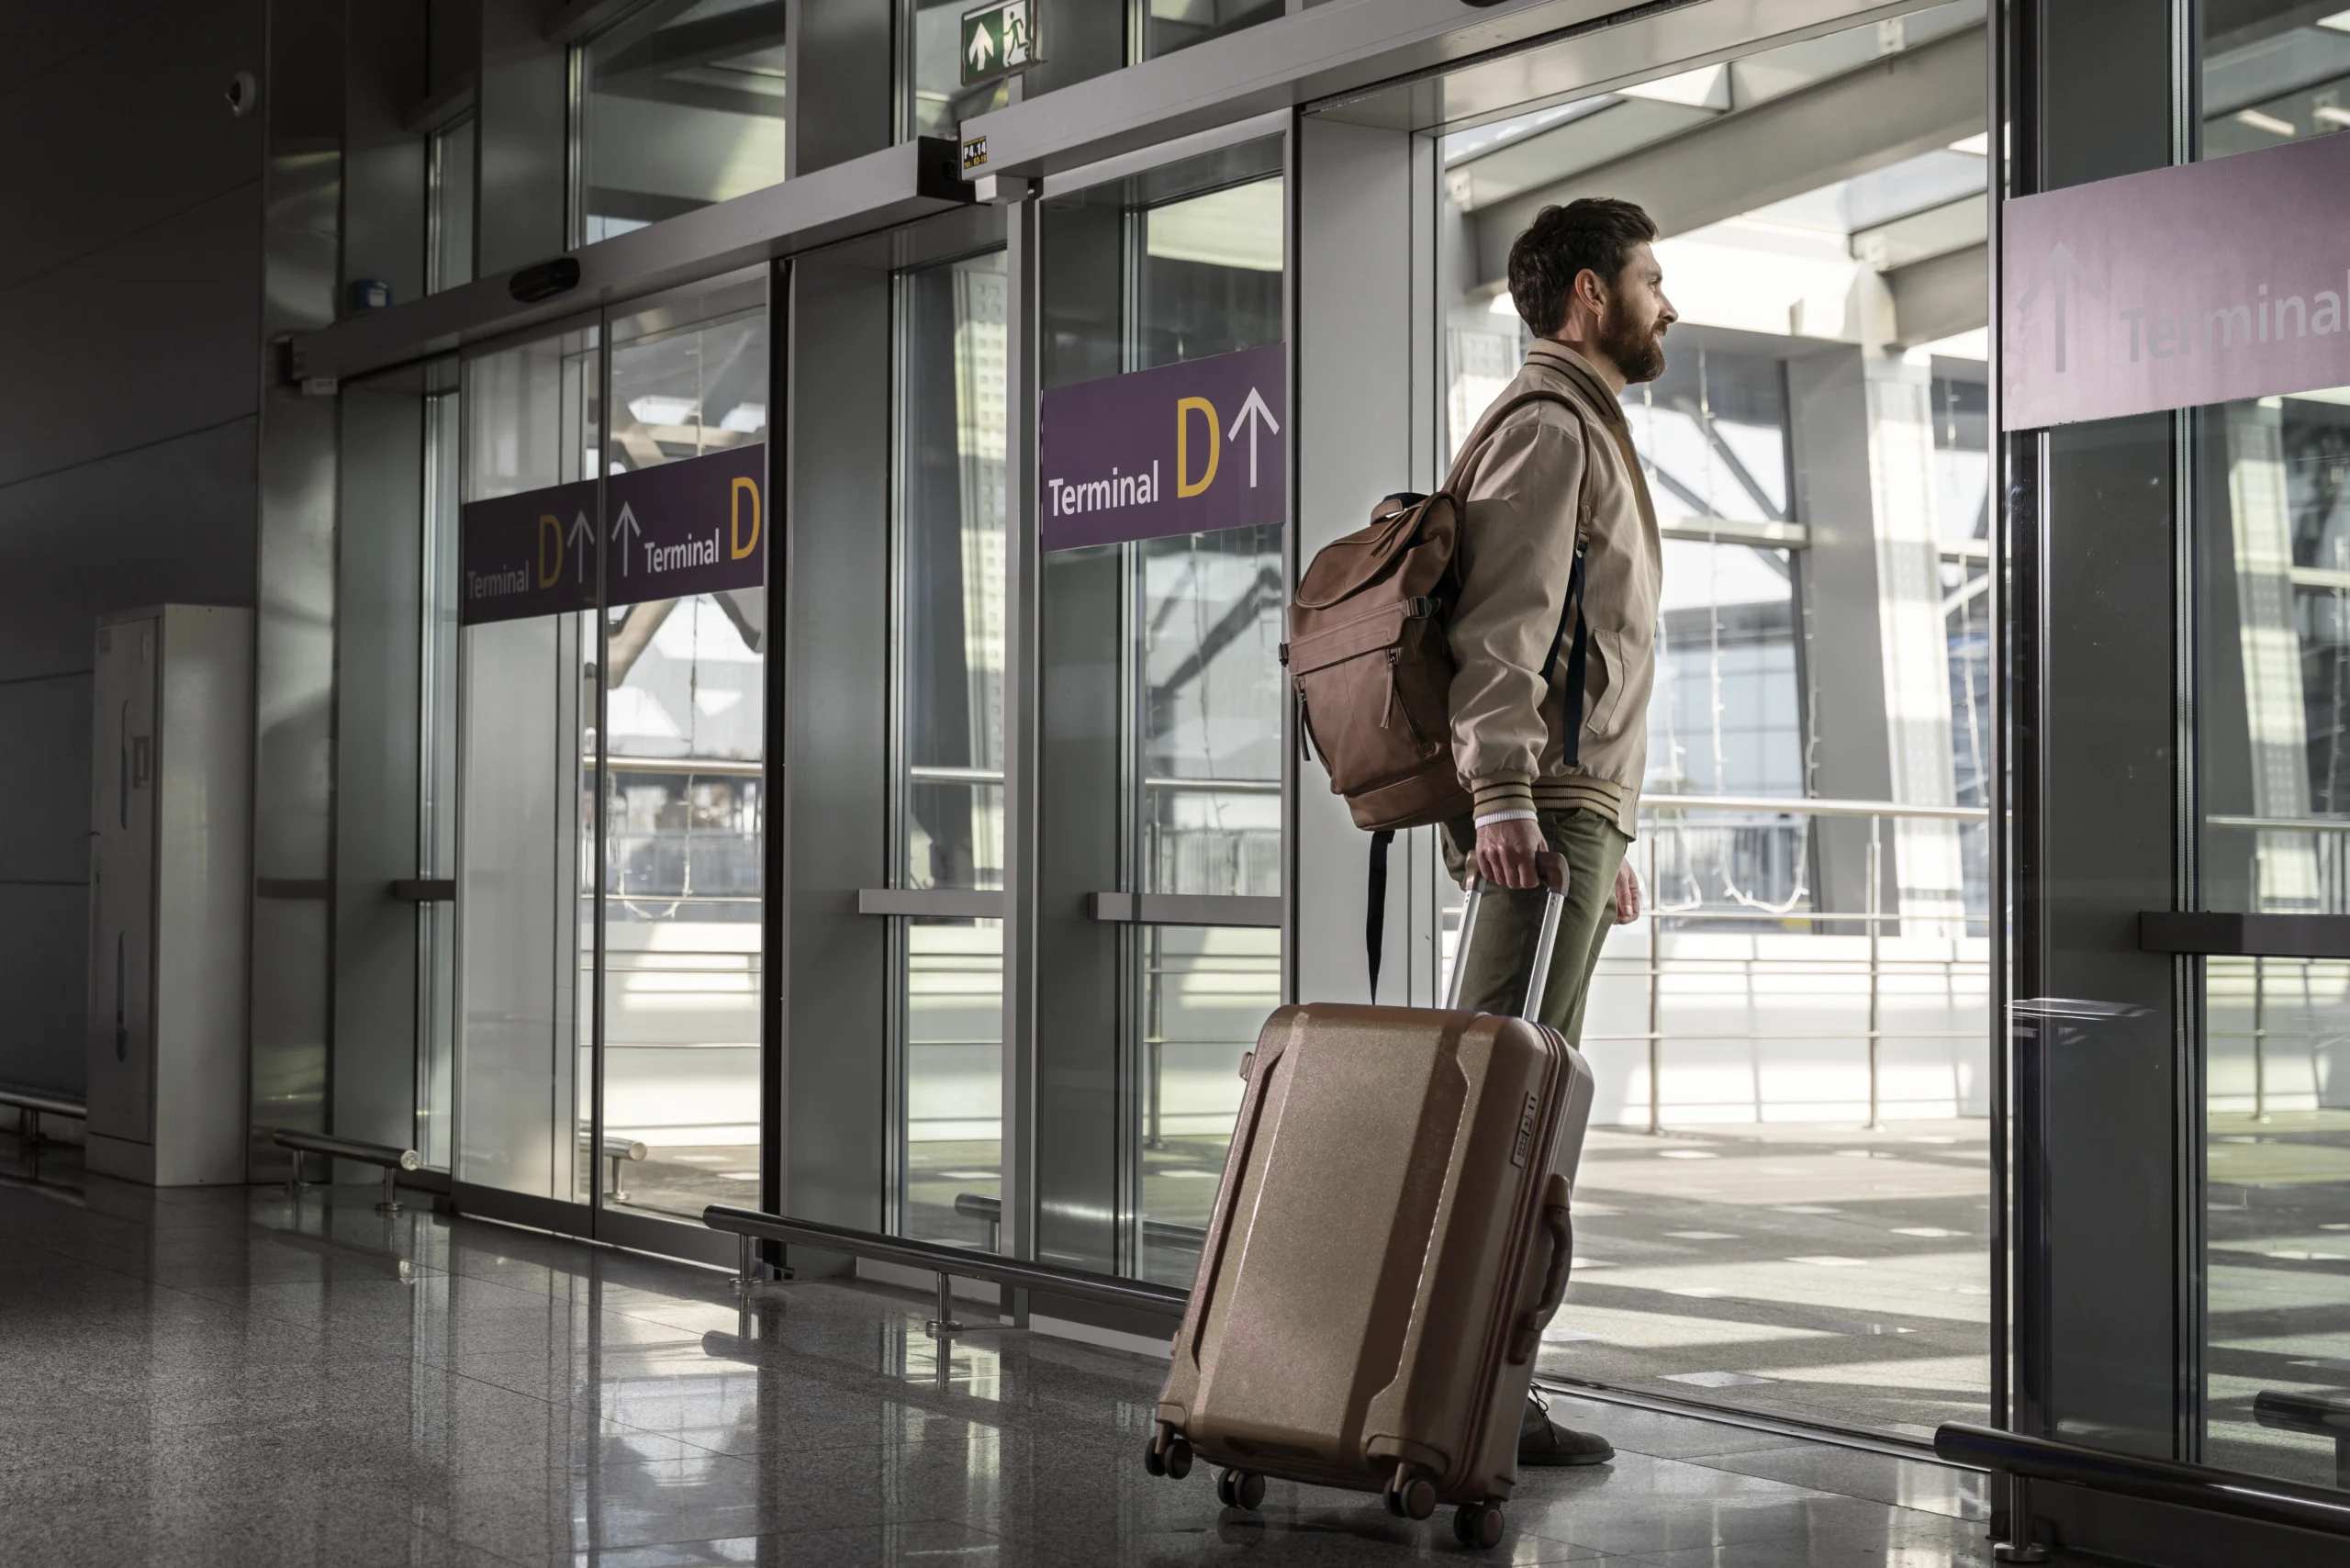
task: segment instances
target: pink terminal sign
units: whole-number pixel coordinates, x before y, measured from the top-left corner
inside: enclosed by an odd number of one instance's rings
[[[1038,509],[1042,549],[1047,551],[1284,522],[1287,516],[1287,350],[1279,343],[1047,390],[1040,401]]]
[[[2350,136],[2330,135],[2208,162],[2159,169],[2005,202],[2001,264],[2002,428],[2021,430],[2350,385],[2350,229],[2339,213],[2342,193],[2350,187]]]

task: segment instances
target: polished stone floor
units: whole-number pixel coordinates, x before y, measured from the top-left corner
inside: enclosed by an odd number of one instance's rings
[[[1219,1509],[1204,1470],[1180,1483],[1147,1477],[1137,1459],[1160,1373],[1149,1359],[1004,1330],[959,1339],[942,1369],[917,1297],[864,1285],[801,1280],[761,1288],[749,1320],[720,1274],[510,1228],[419,1212],[378,1217],[371,1186],[310,1192],[297,1206],[275,1188],[152,1193],[80,1175],[69,1159],[0,1193],[0,1564],[1326,1564],[1466,1558],[1442,1517],[1419,1526],[1389,1519],[1369,1497],[1276,1484],[1260,1515]],[[1530,1474],[1511,1506],[1505,1543],[1482,1562],[1641,1565],[1969,1564],[1986,1562],[1980,1477],[1920,1462],[1617,1406],[1561,1400],[1562,1415],[1613,1435],[1620,1458],[1607,1469]]]

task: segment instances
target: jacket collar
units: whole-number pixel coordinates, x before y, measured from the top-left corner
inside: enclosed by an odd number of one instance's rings
[[[1528,353],[1528,367],[1539,367],[1564,377],[1613,423],[1624,423],[1619,401],[1587,359],[1572,349],[1553,340],[1536,340]]]

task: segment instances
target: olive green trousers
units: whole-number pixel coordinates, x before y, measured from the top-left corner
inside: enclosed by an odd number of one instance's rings
[[[1569,868],[1568,895],[1557,935],[1539,1021],[1556,1028],[1579,1047],[1591,980],[1616,913],[1614,885],[1630,841],[1612,821],[1588,809],[1539,812],[1539,824],[1550,847],[1566,857]],[[1521,1012],[1546,898],[1544,890],[1490,888],[1483,899],[1462,976],[1460,1004],[1466,1009],[1514,1015]],[[1443,840],[1447,861],[1455,877],[1465,882],[1472,862],[1475,835],[1473,819],[1463,816],[1444,824]]]

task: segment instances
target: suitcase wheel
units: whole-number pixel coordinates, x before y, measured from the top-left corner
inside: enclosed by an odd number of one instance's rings
[[[1498,1544],[1504,1532],[1505,1520],[1502,1507],[1494,1502],[1479,1502],[1461,1505],[1456,1509],[1453,1521],[1454,1534],[1461,1545],[1473,1549],[1489,1549]]]
[[[1431,1517],[1436,1507],[1437,1495],[1434,1482],[1416,1466],[1399,1465],[1389,1481],[1384,1495],[1387,1509],[1393,1516],[1423,1521]]]
[[[1156,1430],[1146,1450],[1145,1465],[1147,1472],[1154,1476],[1166,1476],[1181,1480],[1189,1473],[1194,1453],[1189,1441],[1180,1433],[1162,1426]]]
[[[1261,1506],[1266,1492],[1266,1479],[1260,1474],[1227,1468],[1219,1473],[1216,1484],[1217,1498],[1222,1505],[1254,1511]]]

